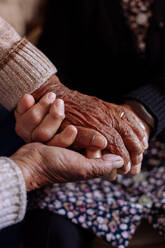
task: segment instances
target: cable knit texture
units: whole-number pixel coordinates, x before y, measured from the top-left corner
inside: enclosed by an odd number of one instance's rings
[[[37,89],[50,78],[50,76],[56,73],[56,69],[46,56],[42,53],[28,41],[25,38],[21,38],[11,26],[7,22],[0,18],[0,103],[9,110],[12,110],[16,105],[19,99],[22,98],[25,93],[32,93]]]
[[[17,165],[11,160],[10,159],[5,157],[1,157],[0,160],[0,229],[4,228],[10,225],[15,224],[23,219],[25,213],[26,207],[26,188],[23,176],[21,171]]]

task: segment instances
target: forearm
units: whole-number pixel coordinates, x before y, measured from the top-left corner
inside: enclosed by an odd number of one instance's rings
[[[15,224],[23,219],[25,213],[26,207],[26,189],[24,179],[21,171],[19,168],[12,160],[5,157],[0,157],[0,229],[4,228],[10,225]]]
[[[26,93],[32,93],[48,80],[56,71],[56,69],[46,56],[42,53],[28,41],[18,35],[12,27],[1,18],[0,19],[0,103],[9,110],[12,110],[16,105],[19,99]]]

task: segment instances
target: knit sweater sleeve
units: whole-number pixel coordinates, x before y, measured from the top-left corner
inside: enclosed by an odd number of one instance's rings
[[[51,77],[56,71],[55,66],[51,63],[47,57],[34,46],[25,38],[21,38],[15,30],[4,20],[0,16],[0,104],[9,110],[14,109],[19,99],[22,98],[25,93],[32,93],[37,89]]]
[[[23,219],[25,213],[26,207],[26,188],[23,176],[21,171],[17,165],[11,159],[4,157],[0,157],[0,229],[4,228],[10,225],[15,224]]]
[[[155,131],[154,136],[161,134],[159,133],[164,133],[165,127],[165,88],[163,80],[163,77],[162,77],[154,81],[141,87],[131,92],[130,92],[125,96],[123,97],[126,99],[133,99],[140,102],[153,117],[154,117],[155,121]]]

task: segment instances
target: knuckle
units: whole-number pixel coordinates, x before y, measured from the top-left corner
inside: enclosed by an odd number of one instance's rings
[[[33,123],[33,124],[37,124],[40,123],[40,122],[42,118],[40,112],[36,110],[32,110],[31,113],[30,118]]]
[[[63,113],[61,113],[55,109],[54,109],[50,111],[51,117],[55,119],[61,120],[61,121],[65,119],[65,114]]]
[[[32,137],[34,139],[32,140],[43,141],[48,141],[51,137],[52,135],[50,130],[43,128],[39,128],[41,129],[37,129],[34,133]]]
[[[19,137],[21,137],[24,141],[28,143],[29,142],[31,141],[31,133],[29,131],[22,128],[18,125],[15,126],[15,131]]]
[[[46,107],[47,107],[48,104],[49,106],[49,101],[47,97],[47,95],[46,95],[42,98],[41,99],[38,103],[39,104],[41,108]]]
[[[131,140],[130,141],[129,150],[133,156],[134,157],[139,157],[137,156],[143,152],[143,148],[140,143],[140,141],[136,140],[138,141],[134,140],[135,141]]]
[[[116,149],[124,152],[125,150],[125,145],[120,135],[118,134],[116,134],[115,138],[114,136],[114,141],[113,142],[114,148],[118,148]]]

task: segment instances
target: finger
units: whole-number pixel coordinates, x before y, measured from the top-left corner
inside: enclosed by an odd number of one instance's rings
[[[148,148],[148,136],[145,128],[144,127],[144,126],[141,121],[137,122],[135,122],[135,120],[133,124],[133,120],[132,121],[130,117],[130,120],[128,124],[136,134],[143,146],[143,148],[144,150]]]
[[[51,106],[49,112],[45,117],[41,123],[41,124],[36,127],[33,131],[32,136],[32,140],[45,143],[52,139],[53,137],[56,133],[65,117],[64,110],[64,101],[61,99],[56,99],[54,103]]]
[[[135,153],[139,154],[143,153],[144,150],[142,145],[139,139],[135,133],[134,133],[132,129],[127,123],[122,120],[121,120],[118,122],[118,126],[117,124],[116,129],[119,133],[124,141],[124,143],[128,150]]]
[[[28,110],[35,104],[35,100],[33,96],[29,94],[25,94],[23,98],[19,100],[18,105],[17,103],[16,113],[17,115],[17,113],[22,115],[23,114]]]
[[[140,162],[141,154],[142,154],[144,150],[143,151],[143,146],[137,136],[130,127],[127,123],[122,120],[121,119],[116,128],[117,130],[121,136],[126,147],[129,153],[131,160],[132,166],[135,165]]]
[[[68,126],[60,133],[54,136],[47,144],[48,145],[52,146],[65,147],[63,148],[68,147],[72,145],[77,135],[77,131],[76,127],[72,126],[74,125],[70,125]]]
[[[101,150],[99,150],[94,147],[92,148],[93,147],[86,149],[86,157],[91,159],[92,158],[101,158],[102,155]]]
[[[112,173],[113,170],[116,170],[122,167],[124,163],[123,159],[119,156],[118,156],[111,154],[105,154],[107,155],[102,155],[104,156],[100,159],[88,159],[88,162],[86,163],[87,167],[87,179],[88,179],[92,178],[92,174],[93,174],[93,178],[96,177],[104,177],[104,178],[108,175]],[[102,166],[101,163],[101,162],[103,162]]]
[[[112,181],[116,180],[117,176],[117,169],[113,169],[111,173],[106,177],[104,178],[108,181]]]
[[[130,173],[129,171],[130,175],[133,175],[134,176],[140,173],[141,171],[141,165],[143,164],[140,163],[138,164],[133,166],[130,171]]]
[[[143,153],[139,154],[140,155],[134,154],[132,153],[131,159],[132,163],[133,166],[138,164],[142,162],[143,158]]]
[[[74,148],[77,149],[81,149],[85,148],[94,147],[97,149],[101,149],[102,150],[106,148],[107,144],[107,139],[101,134],[97,131],[93,129],[77,126],[76,126],[78,133],[76,139],[74,143]]]
[[[32,134],[32,132],[40,123],[48,112],[52,103],[55,101],[56,96],[54,93],[50,92],[43,96],[40,101],[36,104],[29,110],[23,115],[22,121],[22,125],[28,132],[28,133]]]
[[[121,157],[111,154],[105,154],[102,158],[98,159],[89,159],[77,152],[67,149],[58,147],[50,146],[46,146],[40,150],[40,155],[45,154],[47,163],[47,169],[44,173],[46,173],[47,183],[64,182],[84,180],[96,178],[100,177],[101,178],[105,177],[106,175],[110,174],[113,169],[117,169],[123,166],[123,160]],[[43,163],[44,167],[45,169],[45,163]],[[48,163],[49,159],[50,163]]]
[[[127,114],[124,115],[122,119],[126,120],[128,124],[136,134],[140,141],[143,145],[143,148],[146,149],[148,148],[148,140],[149,136],[148,135],[148,130],[147,132],[146,127],[143,122],[132,110],[130,112],[130,107],[126,105],[126,106],[128,110],[127,109]]]
[[[130,175],[134,175],[132,176],[139,174],[141,171],[142,162],[143,158],[143,154],[142,153],[139,157],[139,161],[138,159],[137,163],[134,164],[131,168],[130,173],[129,171]]]
[[[109,132],[109,136],[107,138],[108,144],[107,149],[112,153],[118,155],[123,158],[124,162],[122,169],[118,170],[121,172],[119,173],[125,174],[129,172],[131,168],[131,161],[130,156],[121,136],[120,135],[114,128],[112,128],[108,130]]]

